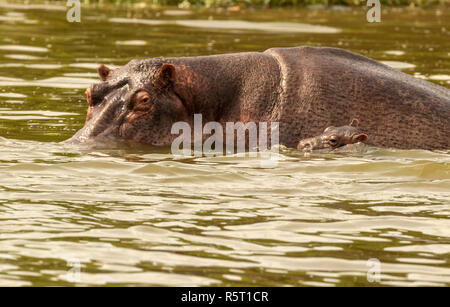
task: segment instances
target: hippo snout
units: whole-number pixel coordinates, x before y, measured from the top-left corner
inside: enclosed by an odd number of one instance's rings
[[[324,147],[320,145],[321,143],[319,138],[317,137],[312,137],[314,138],[309,138],[302,140],[298,143],[297,149],[300,151],[308,152],[314,150],[323,148]]]

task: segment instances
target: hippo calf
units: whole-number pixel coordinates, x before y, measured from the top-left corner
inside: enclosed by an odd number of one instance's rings
[[[298,144],[297,149],[301,151],[309,152],[314,150],[325,149],[333,149],[341,147],[346,145],[358,143],[367,143],[368,139],[368,135],[361,132],[358,128],[359,124],[359,120],[355,118],[351,121],[349,125],[338,127],[330,126],[325,129],[322,134],[317,136],[301,140]]]
[[[265,51],[206,56],[173,58],[156,58],[145,60],[134,60],[119,68],[112,70],[103,65],[97,68],[102,82],[93,84],[86,91],[88,108],[85,126],[66,142],[80,143],[110,140],[124,140],[155,145],[169,145],[178,136],[171,133],[171,127],[175,122],[182,121],[192,126],[194,114],[202,114],[204,122],[214,121],[224,126],[226,122],[279,123],[279,143],[289,147],[296,147],[299,140],[322,133],[323,127],[333,124],[344,125],[347,118],[364,118],[360,128],[368,134],[377,146],[411,149],[450,149],[450,90],[395,70],[376,61],[354,53],[336,48],[303,46],[290,48],[273,48]]]

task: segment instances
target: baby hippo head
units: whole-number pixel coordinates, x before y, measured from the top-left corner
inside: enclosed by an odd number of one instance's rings
[[[368,135],[360,132],[358,128],[359,120],[354,118],[349,125],[338,127],[330,126],[325,129],[323,133],[317,136],[301,140],[296,148],[301,151],[308,152],[313,150],[324,149],[334,149],[345,145],[357,143],[359,142],[366,143],[368,138]]]

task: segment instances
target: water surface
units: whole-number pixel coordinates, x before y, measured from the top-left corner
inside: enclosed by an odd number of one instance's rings
[[[83,125],[86,109],[84,89],[97,79],[95,69],[101,63],[119,67],[134,58],[189,56],[245,51],[262,51],[271,47],[305,45],[341,47],[376,59],[418,77],[450,88],[450,44],[449,11],[441,9],[423,10],[395,9],[383,12],[381,24],[367,24],[364,10],[327,11],[309,10],[285,10],[236,12],[155,10],[109,7],[85,7],[80,25],[65,21],[65,7],[42,5],[7,5],[0,3],[0,285],[140,285],[269,286],[374,285],[367,280],[368,259],[377,259],[381,264],[380,285],[450,285],[450,156],[448,151],[397,150],[360,147],[355,150],[305,155],[294,150],[281,148],[278,166],[263,169],[259,159],[246,157],[176,158],[165,148],[132,148],[88,149],[59,144]],[[80,281],[72,283],[73,261],[81,263]]]

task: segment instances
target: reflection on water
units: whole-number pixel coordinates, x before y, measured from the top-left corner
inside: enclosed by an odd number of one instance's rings
[[[254,22],[231,20],[177,20],[173,21],[140,19],[112,18],[108,21],[118,23],[130,23],[156,26],[157,25],[173,25],[197,28],[199,28],[210,31],[212,29],[221,29],[228,30],[232,29],[253,30],[267,31],[271,32],[292,33],[337,33],[341,31],[336,28],[298,23],[276,22]]]
[[[367,259],[375,257],[383,263],[382,279],[384,284],[439,285],[448,283],[450,279],[449,258],[443,257],[449,250],[449,211],[450,159],[448,154],[423,151],[393,151],[368,148],[365,154],[349,155],[345,153],[314,155],[306,158],[300,153],[284,150],[278,167],[271,169],[258,168],[258,161],[248,158],[226,157],[174,160],[163,152],[150,153],[146,150],[127,150],[91,151],[50,143],[1,139],[1,201],[0,246],[8,266],[0,275],[3,282],[20,281],[57,284],[66,282],[66,259],[77,258],[83,265],[82,282],[90,284],[116,283],[120,284],[189,285],[229,284],[242,285],[255,283],[263,285],[366,284]],[[39,273],[37,277],[22,276],[25,267]],[[230,274],[242,279],[223,277]]]
[[[0,48],[0,50],[9,50],[27,52],[47,52],[50,51],[46,48],[29,46],[8,45],[1,45]]]
[[[406,69],[411,69],[416,67],[416,65],[408,63],[396,61],[379,61],[382,63],[391,67],[395,69],[401,70]]]
[[[86,88],[93,83],[98,82],[98,79],[79,78],[71,77],[72,78],[64,77],[55,77],[47,79],[41,80],[30,81],[17,79],[17,78],[13,79],[5,80],[0,77],[0,86],[7,87],[27,86],[28,87],[32,86],[33,87],[39,87],[62,88],[74,88],[81,89]]]
[[[116,44],[119,45],[126,45],[143,46],[147,44],[147,42],[146,41],[138,40],[129,40],[125,41],[116,41]]]
[[[81,284],[100,285],[304,285],[367,285],[368,259],[375,258],[381,262],[381,285],[450,285],[450,152],[406,151],[366,147],[307,155],[282,147],[277,168],[261,168],[259,159],[250,157],[178,158],[171,156],[167,148],[126,148],[90,149],[58,144],[82,126],[87,111],[83,91],[91,82],[97,82],[96,69],[101,62],[116,68],[132,59],[159,56],[183,56],[245,51],[261,51],[274,46],[319,45],[341,47],[369,56],[413,75],[448,87],[450,75],[448,30],[443,22],[449,18],[449,11],[386,11],[382,24],[370,25],[365,22],[365,11],[354,10],[342,12],[302,10],[249,11],[223,16],[213,12],[124,10],[91,7],[83,12],[82,23],[76,25],[65,22],[65,7],[41,5],[32,6],[0,3],[0,203],[0,285],[68,285],[69,260],[76,259],[81,263]],[[308,33],[307,29],[339,29],[323,33]]]

